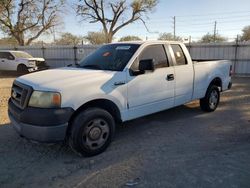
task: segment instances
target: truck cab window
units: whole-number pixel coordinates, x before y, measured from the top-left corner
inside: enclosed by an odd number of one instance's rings
[[[10,60],[14,60],[15,59],[13,55],[10,53],[5,54],[7,55],[7,59]]]
[[[181,45],[176,44],[172,44],[171,46],[173,50],[177,65],[186,65],[187,63],[187,61],[183,51],[181,47],[179,46]]]
[[[164,45],[153,45],[146,47],[141,53],[134,63],[133,64],[131,68],[134,70],[138,70],[138,65],[140,60],[153,59],[155,60],[155,64],[154,65],[155,69],[159,68],[168,67],[169,65],[169,64],[165,50],[163,46]]]
[[[12,54],[8,52],[0,52],[0,58],[3,59],[14,60],[14,58]]]

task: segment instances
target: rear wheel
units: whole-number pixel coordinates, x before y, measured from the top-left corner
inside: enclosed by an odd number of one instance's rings
[[[111,142],[115,132],[115,123],[113,118],[110,113],[105,110],[97,108],[90,108],[83,111],[78,114],[74,119],[72,123],[69,138],[69,144],[72,149],[76,152],[82,155],[87,156],[91,156],[96,155],[104,151],[108,147]]]
[[[18,65],[17,70],[18,73],[28,73],[29,72],[27,67],[23,64],[19,64],[21,65]]]
[[[215,110],[216,110],[216,109],[218,105],[220,100],[220,95],[219,88],[216,86],[214,85],[210,85],[208,89],[204,98],[200,99],[200,106],[202,110],[207,112],[211,112]]]

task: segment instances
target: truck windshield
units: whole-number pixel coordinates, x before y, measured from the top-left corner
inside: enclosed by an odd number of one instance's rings
[[[31,55],[25,52],[21,52],[15,51],[17,52],[10,52],[17,58],[33,58]]]
[[[79,67],[84,68],[90,69],[105,70],[118,71],[122,71],[127,64],[130,59],[139,47],[141,45],[137,44],[110,44],[102,46],[93,53],[85,58],[79,63]]]

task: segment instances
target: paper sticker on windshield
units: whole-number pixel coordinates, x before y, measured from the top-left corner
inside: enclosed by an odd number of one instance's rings
[[[131,46],[118,46],[117,45],[116,50],[129,50]]]
[[[111,55],[111,53],[110,52],[106,52],[101,56],[106,57]]]

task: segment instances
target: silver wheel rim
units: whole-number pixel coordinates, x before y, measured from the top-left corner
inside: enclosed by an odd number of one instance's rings
[[[84,131],[83,138],[83,144],[87,147],[92,150],[95,150],[100,148],[105,144],[108,139],[110,131],[109,128],[108,124],[104,119],[100,118],[96,118],[88,122],[88,123]]]
[[[216,90],[213,90],[210,95],[209,100],[209,105],[211,109],[215,109],[217,105],[218,101],[218,94]]]

